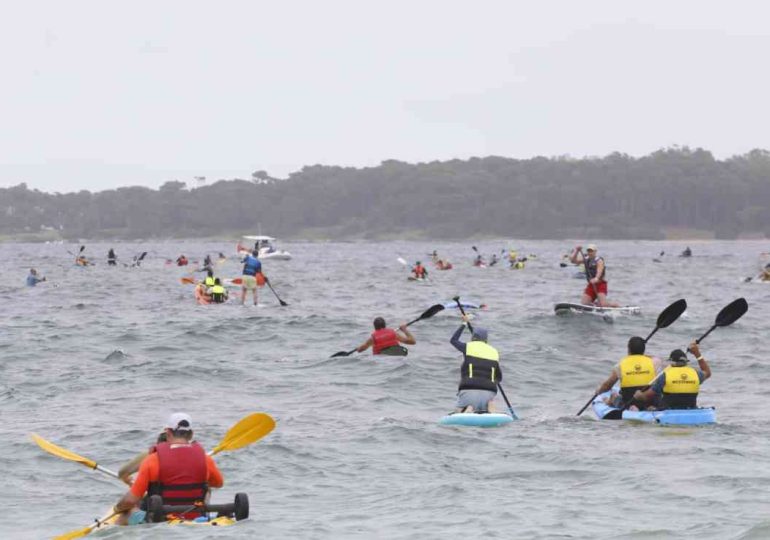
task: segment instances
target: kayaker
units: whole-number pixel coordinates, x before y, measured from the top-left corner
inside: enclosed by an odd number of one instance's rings
[[[209,289],[215,285],[215,280],[212,269],[208,269],[206,277],[204,278],[203,285],[208,289]]]
[[[689,345],[688,350],[694,354],[698,363],[698,368],[687,366],[688,360],[687,355],[684,351],[677,349],[672,351],[668,360],[671,364],[657,377],[649,389],[644,392],[640,391],[635,391],[634,398],[648,403],[653,402],[658,398],[660,399],[660,409],[688,409],[697,408],[697,401],[700,385],[711,376],[710,366],[700,352],[698,344],[694,342]]]
[[[769,281],[770,281],[770,263],[768,263],[764,268],[761,275],[760,280],[764,282]]]
[[[475,260],[474,261],[474,266],[480,267],[485,266],[485,263],[481,254],[478,254]]]
[[[417,261],[411,271],[416,279],[426,279],[428,275],[427,268],[423,267],[420,261]]]
[[[498,261],[498,257],[497,254],[493,254],[490,261],[489,265],[490,267],[496,265]]]
[[[218,258],[219,262],[222,262],[227,260],[227,256],[225,255],[221,252],[218,253]]]
[[[26,285],[30,287],[34,287],[37,283],[41,282],[46,281],[46,277],[39,277],[36,268],[30,268],[30,272],[26,279]]]
[[[588,305],[594,305],[598,300],[598,305],[602,307],[620,307],[620,304],[610,302],[607,298],[608,285],[606,278],[606,268],[604,259],[601,257],[597,257],[598,249],[595,244],[589,244],[586,248],[586,253],[584,257],[581,252],[582,246],[579,245],[575,247],[570,257],[570,261],[574,264],[584,264],[589,281],[583,292],[581,299],[581,304]]]
[[[683,257],[690,257],[692,256],[692,252],[689,246],[687,246],[685,250],[682,252],[680,256]]]
[[[190,416],[184,413],[174,413],[169,418],[164,429],[168,441],[154,445],[149,454],[140,464],[137,475],[130,489],[114,507],[114,511],[122,514],[119,520],[120,525],[143,523],[146,513],[138,507],[145,494],[152,495],[157,494],[163,496],[163,503],[167,505],[190,505],[192,508],[195,502],[204,502],[209,488],[218,488],[224,485],[224,478],[213,460],[198,443],[192,441],[193,435],[192,422]],[[194,519],[200,516],[200,512],[192,511],[182,514],[183,519]]]
[[[417,343],[414,337],[410,332],[406,324],[403,324],[398,327],[398,331],[388,328],[383,317],[378,317],[373,320],[374,331],[367,340],[356,349],[357,352],[363,352],[372,346],[374,355],[381,355],[404,356],[408,355],[408,350],[399,343],[413,345]]]
[[[467,315],[462,316],[464,324],[459,327],[450,339],[450,343],[458,350],[463,353],[463,362],[461,368],[461,377],[457,395],[456,412],[494,412],[494,406],[493,401],[497,393],[497,385],[503,378],[502,371],[499,364],[499,353],[495,348],[487,344],[488,334],[486,329],[479,327],[474,328],[471,341],[466,344],[459,339],[469,320]]]
[[[203,269],[207,270],[213,268],[213,263],[211,258],[209,254],[206,254],[203,264]]]
[[[76,257],[75,264],[78,266],[87,266],[90,264],[88,260],[85,256],[79,255]]]
[[[250,255],[246,255],[242,261],[244,265],[243,270],[241,304],[244,305],[247,293],[250,289],[253,293],[254,306],[258,304],[258,288],[257,275],[261,273],[262,265],[258,258],[259,251],[255,248]]]
[[[117,262],[117,258],[113,248],[110,248],[108,252],[108,257],[107,255],[108,261],[108,265],[112,266],[116,266]]]
[[[227,301],[229,294],[226,288],[222,286],[220,278],[215,278],[214,285],[209,289],[209,293],[211,297],[212,303],[223,303]]]
[[[596,390],[596,394],[602,394],[612,389],[620,380],[620,393],[613,393],[603,401],[611,406],[618,407],[632,399],[636,391],[645,388],[651,383],[662,368],[662,363],[660,359],[644,355],[646,346],[644,339],[638,336],[634,336],[629,339],[627,346],[627,355],[614,366],[609,376]],[[632,402],[633,407],[644,409],[647,403],[637,402]]]
[[[184,266],[188,265],[188,260],[183,253],[176,260],[177,267],[178,266]]]

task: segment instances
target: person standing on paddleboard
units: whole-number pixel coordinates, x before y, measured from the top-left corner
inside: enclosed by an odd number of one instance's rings
[[[117,264],[117,257],[115,253],[113,248],[110,248],[108,252],[107,261],[109,266],[116,266]]]
[[[129,490],[112,509],[117,513],[121,513],[119,524],[124,525],[144,522],[146,512],[138,506],[145,494],[162,496],[164,505],[188,505],[195,509],[195,503],[203,503],[206,498],[209,488],[221,488],[224,484],[224,478],[213,460],[198,443],[192,441],[193,435],[192,422],[189,415],[180,412],[171,415],[163,429],[168,441],[154,445],[147,457],[140,464],[137,476]],[[194,510],[181,515],[185,519],[194,519],[200,516],[200,511]]]
[[[581,299],[581,304],[586,305],[593,305],[597,302],[600,307],[619,307],[621,305],[607,300],[608,284],[606,278],[606,268],[604,259],[601,257],[597,257],[598,249],[595,244],[589,244],[586,248],[586,252],[585,257],[582,253],[582,246],[579,245],[575,247],[570,257],[570,261],[574,264],[583,264],[589,281],[583,292]]]
[[[356,352],[363,352],[372,346],[374,355],[406,356],[409,350],[400,343],[411,345],[416,344],[416,340],[409,330],[407,324],[403,324],[399,326],[398,331],[388,328],[385,321],[382,317],[378,317],[373,320],[374,331],[365,342],[356,348]]]
[[[258,303],[258,280],[257,276],[261,275],[262,265],[258,258],[258,250],[254,249],[251,254],[246,256],[243,260],[244,265],[243,269],[241,305],[244,305],[247,293],[250,289],[253,293],[253,299],[255,307]]]
[[[487,344],[488,334],[486,329],[479,327],[474,328],[471,342],[465,343],[459,339],[469,320],[467,315],[462,316],[464,324],[459,327],[450,339],[450,343],[458,350],[463,353],[463,362],[461,368],[461,378],[457,393],[456,412],[491,412],[495,412],[493,401],[497,393],[498,384],[503,378],[499,363],[499,353],[495,348]]]
[[[645,355],[646,344],[644,339],[638,336],[634,336],[629,339],[627,347],[627,355],[616,364],[609,376],[596,390],[597,395],[603,394],[613,388],[616,383],[620,382],[620,393],[614,393],[603,401],[613,407],[619,407],[632,400],[636,391],[644,388],[651,384],[657,375],[662,369],[662,361],[658,358]],[[644,410],[646,403],[634,401],[631,410]]]
[[[697,358],[699,369],[687,366],[688,360],[687,355],[684,351],[677,349],[672,351],[668,360],[671,364],[655,380],[648,390],[644,392],[637,390],[634,395],[634,399],[648,402],[652,402],[659,398],[661,404],[660,409],[690,409],[697,408],[697,397],[699,393],[700,384],[711,376],[710,366],[701,354],[697,342],[692,342],[687,349]]]

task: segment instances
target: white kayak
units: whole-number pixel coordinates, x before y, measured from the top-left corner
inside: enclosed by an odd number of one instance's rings
[[[603,307],[587,305],[576,303],[558,303],[554,305],[554,310],[557,315],[566,315],[574,313],[581,314],[586,314],[602,316],[623,315],[641,315],[641,308],[637,306],[624,306],[615,308],[609,307]]]

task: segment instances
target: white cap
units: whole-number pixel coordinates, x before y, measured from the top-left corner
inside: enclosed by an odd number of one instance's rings
[[[597,248],[596,244],[588,244],[586,247],[587,252],[588,250],[597,251]]]
[[[174,431],[192,431],[192,423],[191,418],[187,413],[177,412],[170,415],[164,427],[166,429],[170,429]]]

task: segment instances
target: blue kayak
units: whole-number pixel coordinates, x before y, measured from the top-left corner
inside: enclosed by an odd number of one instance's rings
[[[438,423],[448,425],[474,426],[477,427],[498,427],[510,423],[514,420],[510,415],[501,413],[452,413],[443,417]]]
[[[700,425],[716,423],[716,414],[714,407],[689,409],[670,409],[658,411],[637,411],[623,410],[607,405],[603,400],[611,395],[611,390],[598,396],[592,403],[592,407],[598,419],[603,420],[627,420],[665,425]]]

